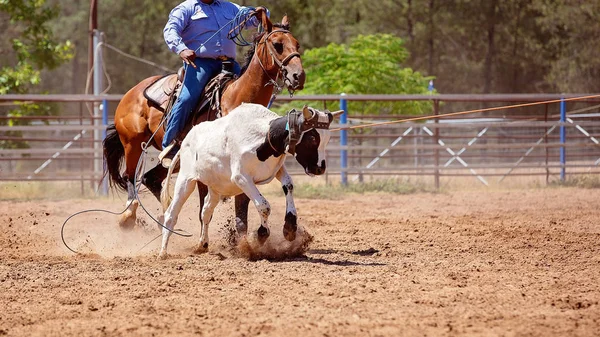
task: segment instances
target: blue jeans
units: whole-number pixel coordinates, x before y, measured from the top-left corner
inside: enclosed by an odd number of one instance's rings
[[[222,61],[213,59],[201,58],[197,57],[194,62],[197,68],[186,66],[186,70],[182,88],[179,96],[173,106],[167,121],[167,127],[163,138],[162,145],[163,149],[171,143],[185,128],[185,124],[199,102],[201,93],[208,82],[221,71]],[[233,60],[234,66],[234,73],[239,75],[241,70],[239,64]]]

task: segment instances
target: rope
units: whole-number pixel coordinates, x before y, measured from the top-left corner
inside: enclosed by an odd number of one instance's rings
[[[412,121],[417,121],[448,117],[489,111],[493,111],[505,109],[511,109],[515,108],[562,102],[580,100],[600,97],[600,93],[595,95],[583,96],[570,98],[550,100],[546,101],[527,103],[512,105],[488,108],[469,110],[450,113],[445,114],[425,116],[409,118],[391,121],[371,123],[352,126],[338,127],[339,128],[330,129],[330,131],[337,131],[381,126]]]

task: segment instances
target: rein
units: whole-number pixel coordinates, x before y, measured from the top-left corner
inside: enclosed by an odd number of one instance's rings
[[[263,64],[260,57],[257,56],[257,59],[263,71],[267,76],[269,80],[265,86],[272,85],[275,89],[267,106],[269,109],[277,95],[281,92],[283,88],[277,82],[281,75],[284,79],[284,85],[285,81],[283,74],[287,72],[287,66],[292,58],[297,57],[301,57],[300,53],[296,51],[286,56],[283,60],[279,60],[275,55],[275,51],[272,45],[267,42],[271,35],[278,33],[291,34],[291,32],[287,30],[282,29],[278,29],[272,31],[265,36],[257,45],[261,44],[265,44],[268,52],[271,57],[273,64],[277,64],[278,68],[277,74],[275,79],[273,79]],[[292,98],[295,91],[288,86],[288,90],[290,94]]]

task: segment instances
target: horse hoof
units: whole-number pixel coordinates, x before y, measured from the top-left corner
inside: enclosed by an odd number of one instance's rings
[[[157,258],[157,260],[161,261],[162,260],[166,260],[168,256],[169,255],[165,252],[160,252]]]
[[[194,249],[194,253],[196,254],[200,254],[205,253],[208,251],[208,242],[205,242],[207,243],[197,245]]]
[[[263,226],[262,226],[258,228],[257,234],[258,240],[260,244],[264,244],[265,240],[266,241],[270,234],[269,229]]]
[[[121,217],[119,220],[119,227],[124,230],[128,231],[133,230],[136,225],[136,218],[132,213],[131,211],[126,211]]]
[[[121,216],[119,219],[119,225],[121,229],[126,230],[132,230],[136,225],[136,212],[138,205],[138,201],[134,200],[128,208]]]

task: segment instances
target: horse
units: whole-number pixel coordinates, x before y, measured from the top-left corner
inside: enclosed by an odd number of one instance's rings
[[[132,229],[136,223],[136,212],[138,205],[135,182],[138,163],[143,153],[144,143],[162,151],[161,145],[164,132],[161,122],[164,114],[144,96],[144,89],[158,80],[161,76],[154,76],[145,79],[129,90],[123,97],[117,107],[115,114],[114,124],[109,126],[106,138],[103,142],[103,156],[105,164],[104,175],[109,177],[111,187],[124,190],[128,193],[127,207],[118,220],[121,229]],[[280,90],[277,81],[280,77],[290,93],[303,88],[305,80],[305,75],[299,51],[299,43],[289,30],[289,20],[285,15],[280,23],[273,24],[264,11],[261,18],[262,33],[255,35],[253,46],[249,51],[240,77],[229,83],[220,96],[221,113],[223,117],[243,102],[254,103],[267,106],[274,95],[274,90]],[[159,201],[162,184],[167,174],[167,170],[160,163],[143,175],[141,182]],[[247,217],[249,198],[242,194],[235,198],[236,227],[242,231],[247,227]],[[218,118],[215,113],[206,113],[193,121],[197,123]],[[201,201],[207,195],[208,189],[204,186],[198,186]],[[123,175],[120,171],[124,161],[125,169]]]
[[[197,185],[207,186],[209,192],[205,199],[200,199],[200,221],[202,228],[200,242],[195,252],[202,252],[208,249],[208,228],[214,209],[222,198],[244,194],[251,198],[261,219],[261,224],[257,231],[258,242],[263,244],[270,235],[268,220],[271,210],[270,204],[255,186],[268,183],[275,178],[280,181],[286,198],[286,212],[283,234],[287,241],[292,241],[296,238],[297,224],[297,214],[293,198],[293,182],[284,165],[287,152],[291,154],[310,176],[321,175],[326,171],[325,149],[330,137],[328,129],[335,116],[343,112],[342,110],[333,113],[321,111],[305,106],[300,113],[294,109],[285,116],[279,116],[263,106],[257,104],[243,103],[225,117],[194,126],[182,142],[181,149],[174,158],[161,193],[165,224],[159,258],[166,257],[168,241],[184,204]],[[174,197],[172,203],[169,193],[169,183],[173,168],[180,161],[180,169],[175,186]]]

